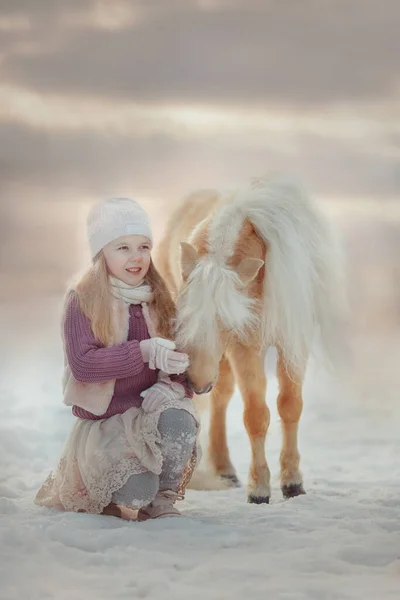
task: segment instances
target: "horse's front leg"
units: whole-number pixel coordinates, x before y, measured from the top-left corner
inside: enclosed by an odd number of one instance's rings
[[[252,456],[248,482],[248,502],[257,504],[268,503],[270,496],[270,473],[265,454],[265,441],[270,421],[270,412],[266,403],[266,380],[264,368],[264,357],[258,350],[243,346],[235,343],[229,350],[229,357],[244,403],[244,423],[250,440]]]
[[[229,485],[238,486],[239,482],[234,468],[231,462],[229,452],[227,441],[226,422],[226,414],[228,405],[232,397],[234,390],[234,379],[231,367],[227,359],[223,357],[220,363],[218,380],[211,392],[210,399],[210,415],[209,438],[209,459],[216,473],[226,480]]]
[[[277,376],[279,384],[279,394],[277,402],[278,411],[281,418],[283,439],[282,449],[280,457],[281,475],[281,487],[284,498],[289,498],[300,495],[305,493],[303,486],[302,474],[299,469],[300,457],[298,449],[298,426],[302,411],[303,402],[302,397],[302,385],[303,377],[288,372],[281,354],[279,353],[277,368]]]

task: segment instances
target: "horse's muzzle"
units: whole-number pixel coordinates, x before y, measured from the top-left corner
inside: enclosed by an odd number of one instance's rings
[[[206,393],[210,392],[213,387],[213,384],[211,383],[206,386],[202,388],[197,388],[191,380],[190,378],[186,378],[188,379],[188,382],[192,390],[198,395],[206,394]]]

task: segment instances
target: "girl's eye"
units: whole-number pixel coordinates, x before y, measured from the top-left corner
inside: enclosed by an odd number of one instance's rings
[[[127,250],[128,248],[129,247],[125,245],[120,247],[119,246],[119,250]]]
[[[141,247],[141,249],[145,249],[149,250],[150,249],[149,246],[145,245]]]

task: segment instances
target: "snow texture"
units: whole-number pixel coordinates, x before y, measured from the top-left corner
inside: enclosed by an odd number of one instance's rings
[[[275,403],[277,384],[272,374],[269,379],[268,398],[272,416],[267,445],[273,492],[270,506],[246,504],[246,488],[204,492],[188,490],[186,500],[178,505],[186,518],[149,521],[143,523],[125,522],[112,517],[54,512],[33,505],[35,493],[59,455],[73,418],[61,400],[62,359],[59,332],[59,302],[49,301],[45,304],[1,306],[0,395],[1,409],[0,432],[0,600],[64,600],[158,598],[179,600],[228,599],[299,600],[398,599],[400,595],[400,453],[398,385],[395,356],[399,357],[400,335],[373,340],[366,338],[357,346],[351,384],[335,385],[311,367],[304,388],[305,407],[300,430],[300,448],[307,495],[283,502],[279,489],[278,464],[280,445],[280,428]],[[249,444],[243,427],[241,399],[236,393],[229,410],[229,441],[233,461],[244,484],[249,462]],[[270,372],[274,358],[272,353],[266,366]]]

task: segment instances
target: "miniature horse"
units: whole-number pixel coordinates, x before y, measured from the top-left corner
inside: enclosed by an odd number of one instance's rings
[[[239,483],[229,455],[226,432],[226,410],[237,382],[244,404],[244,422],[250,441],[252,455],[248,483],[248,501],[257,504],[270,502],[270,473],[265,454],[265,441],[271,415],[266,404],[265,354],[269,346],[275,346],[278,352],[277,375],[279,385],[278,410],[282,423],[283,441],[280,459],[281,490],[286,499],[304,493],[297,439],[299,421],[302,411],[302,385],[308,360],[318,332],[320,347],[331,364],[344,306],[340,254],[328,222],[298,185],[279,177],[254,180],[240,189],[225,195],[214,190],[202,191],[190,195],[171,217],[158,252],[157,266],[177,301],[176,346],[190,355],[190,365],[187,374],[196,395],[210,392],[209,459],[216,473],[235,486]]]

